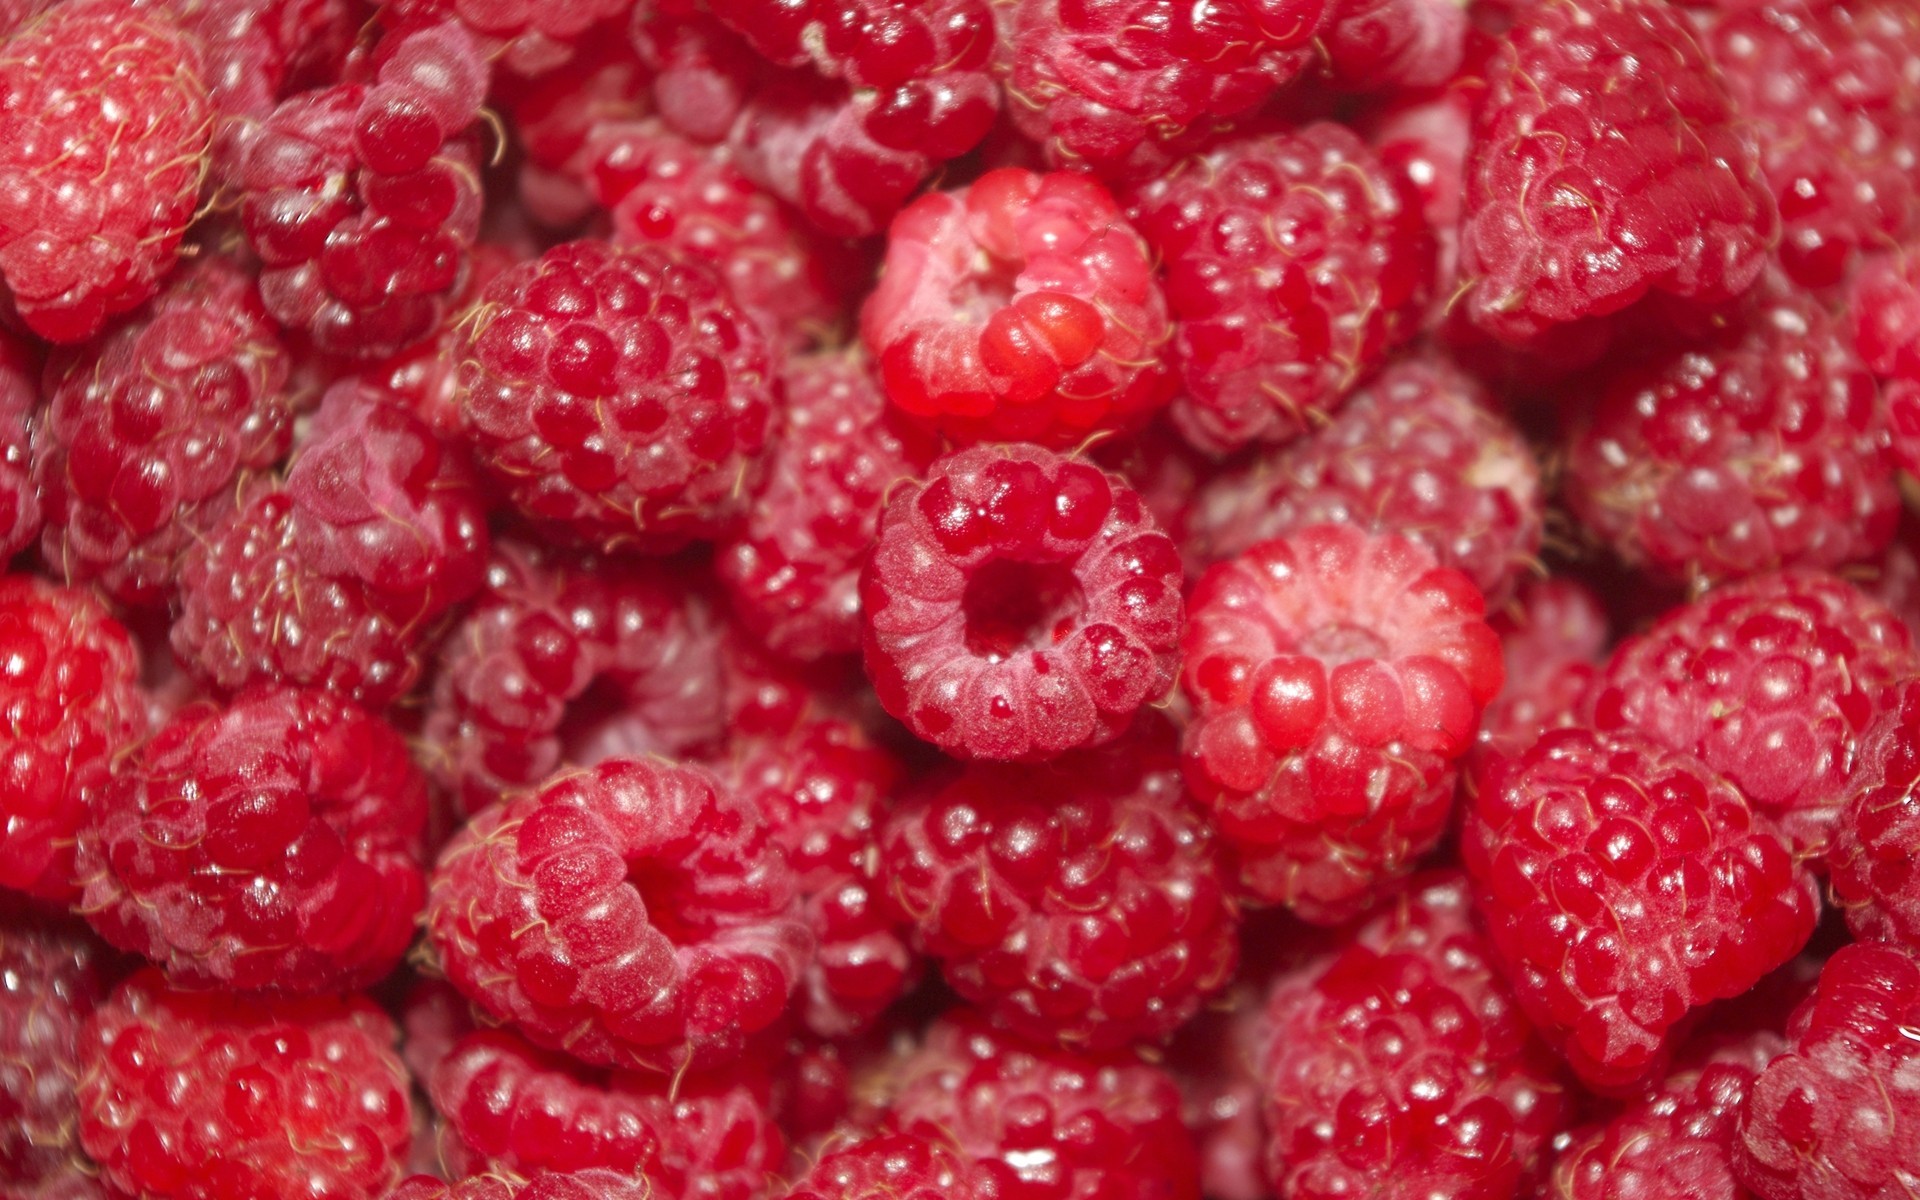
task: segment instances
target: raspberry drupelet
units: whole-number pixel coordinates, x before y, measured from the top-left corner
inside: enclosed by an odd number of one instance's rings
[[[986,1182],[982,1169],[940,1135],[927,1132],[903,1132],[885,1129],[865,1136],[849,1136],[828,1142],[823,1152],[811,1165],[783,1200],[995,1200],[1002,1195]]]
[[[11,35],[0,63],[0,261],[7,305],[36,335],[64,344],[84,340],[153,295],[175,263],[182,238],[197,208],[215,120],[202,75],[202,45],[161,6],[131,6],[120,0],[81,0],[56,6]]]
[[[1167,270],[1167,299],[1177,322],[1174,342],[1185,388],[1171,409],[1181,432],[1199,448],[1219,455],[1252,442],[1284,443],[1312,428],[1395,348],[1417,332],[1433,260],[1433,241],[1412,198],[1370,148],[1347,127],[1322,121],[1293,132],[1264,133],[1230,141],[1176,165],[1133,195],[1129,211]]]
[[[1861,941],[1883,941],[1920,947],[1920,876],[1911,850],[1920,836],[1920,679],[1901,682],[1880,715],[1861,737],[1848,784],[1849,798],[1838,819],[1828,861],[1834,902],[1843,910],[1849,930]]]
[[[1186,778],[1195,795],[1211,809],[1238,861],[1240,885],[1258,900],[1287,905],[1306,920],[1334,924],[1365,908],[1440,839],[1456,782],[1453,762],[1469,749],[1482,709],[1502,685],[1499,639],[1485,621],[1483,599],[1466,576],[1438,564],[1428,550],[1399,535],[1374,536],[1349,525],[1317,525],[1256,546],[1205,573],[1192,591],[1181,682],[1195,710],[1185,736]]]
[[[1126,728],[1137,710],[1162,698],[1175,678],[1183,613],[1178,551],[1155,526],[1136,492],[1094,466],[1022,444],[978,447],[937,460],[925,479],[893,490],[860,584],[866,667],[882,705],[922,738],[957,756],[1009,760],[1046,758],[1113,739]]]
[[[1468,7],[1449,0],[1335,0],[1320,43],[1329,80],[1343,90],[1363,92],[1409,92],[1438,87],[1454,78],[1462,63],[1469,26]]]
[[[318,1195],[379,1196],[398,1179],[405,1162],[412,1116],[405,1068],[393,1050],[396,1032],[390,1019],[365,997],[257,998],[171,990],[156,969],[129,977],[93,1014],[82,1037],[79,1134],[82,1144],[114,1190],[149,1200],[212,1200],[233,1196],[286,1200]]]
[[[1545,730],[1577,723],[1581,703],[1601,669],[1611,637],[1610,623],[1599,595],[1573,578],[1550,578],[1529,580],[1509,604],[1491,615],[1490,621],[1501,637],[1506,677],[1501,691],[1484,713],[1480,730],[1480,746],[1498,753],[1515,754],[1526,750]]]
[[[33,542],[40,531],[42,519],[41,487],[33,479],[31,453],[36,410],[40,404],[39,356],[31,342],[0,329],[0,570],[12,556]]]
[[[1097,431],[1135,429],[1173,396],[1175,377],[1162,359],[1172,329],[1150,251],[1102,185],[1068,171],[1042,174],[1011,167],[990,171],[963,191],[927,193],[902,212],[891,225],[884,271],[861,313],[861,334],[879,369],[889,399],[908,415],[935,427],[960,443],[1022,440],[1059,448],[1075,446]]]
[[[517,75],[540,76],[567,66],[585,52],[590,52],[595,38],[620,36],[603,24],[625,16],[635,0],[572,0],[561,5],[528,0],[379,0],[380,20],[390,29],[401,32],[454,21],[472,37],[484,58]]]

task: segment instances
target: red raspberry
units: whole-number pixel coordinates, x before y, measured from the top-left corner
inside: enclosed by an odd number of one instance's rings
[[[1523,753],[1545,730],[1575,724],[1583,698],[1599,673],[1610,638],[1609,622],[1598,595],[1570,577],[1530,580],[1511,603],[1489,619],[1501,636],[1506,677],[1503,689],[1485,711],[1480,730],[1481,745],[1499,754]]]
[[[495,278],[469,316],[459,383],[463,419],[479,459],[522,512],[571,541],[661,553],[720,533],[745,512],[758,472],[777,386],[760,328],[734,305],[720,279],[707,266],[656,247],[615,248],[600,241],[564,244]]]
[[[529,1181],[495,1175],[473,1176],[450,1184],[431,1176],[416,1176],[405,1181],[385,1196],[384,1200],[657,1200],[650,1180],[618,1172],[596,1169],[562,1174],[542,1174]]]
[[[1138,192],[1131,209],[1144,236],[1168,268],[1167,296],[1174,313],[1185,390],[1172,409],[1183,434],[1205,451],[1223,453],[1254,441],[1285,442],[1311,428],[1395,347],[1416,333],[1432,263],[1432,240],[1416,207],[1378,157],[1350,129],[1320,122],[1296,131],[1248,136],[1183,162]]]
[[[1373,91],[1438,87],[1452,79],[1461,66],[1469,24],[1468,7],[1453,0],[1335,0],[1327,27],[1319,40],[1328,73],[1337,86],[1349,91]]]
[[[1920,1103],[1913,1064],[1915,1044],[1909,1032],[1920,1022],[1920,963],[1905,948],[1854,945],[1840,948],[1823,968],[1815,994],[1796,1014],[1788,1031],[1789,1051],[1772,1060],[1753,1085],[1741,1116],[1734,1163],[1737,1176],[1763,1200],[1876,1200],[1905,1191],[1920,1156]]]
[[[1836,825],[1828,857],[1833,898],[1845,913],[1847,925],[1857,939],[1920,946],[1920,872],[1911,849],[1920,842],[1920,681],[1902,682],[1859,742],[1848,785],[1850,795]]]
[[[421,673],[420,648],[441,614],[479,588],[487,552],[483,507],[463,461],[444,449],[420,419],[372,387],[350,380],[331,388],[283,483],[256,481],[241,492],[235,507],[184,554],[179,567],[180,603],[171,636],[174,652],[195,674],[230,692],[258,680],[327,687],[374,709],[409,691]]]
[[[373,83],[342,83],[281,102],[249,139],[238,176],[240,219],[252,248],[264,264],[259,283],[267,308],[284,326],[304,332],[325,352],[352,357],[383,357],[434,332],[461,285],[480,220],[480,139],[470,131],[485,94],[489,71],[475,42],[449,23],[411,34],[390,48]]]
[[[0,885],[63,904],[79,896],[74,870],[74,839],[93,793],[108,782],[114,758],[133,746],[148,730],[146,699],[139,686],[140,664],[128,631],[109,614],[92,592],[61,588],[28,575],[0,576]]]
[[[486,1168],[530,1175],[601,1168],[644,1177],[660,1192],[687,1200],[751,1200],[764,1195],[770,1177],[781,1165],[787,1148],[760,1099],[745,1082],[694,1075],[670,1080],[662,1076],[593,1072],[561,1056],[541,1053],[510,1033],[488,1032],[469,1035],[435,1069],[427,1082],[435,1107],[449,1123],[443,1134],[442,1158],[461,1172]]]
[[[1714,340],[1612,374],[1594,405],[1583,409],[1569,451],[1567,498],[1576,515],[1630,564],[1681,578],[1712,581],[1784,566],[1830,567],[1873,556],[1891,540],[1900,505],[1886,448],[1888,433],[1873,382],[1820,306],[1802,294],[1785,292],[1759,300],[1744,320]]]
[[[1521,433],[1496,411],[1485,387],[1443,357],[1422,355],[1395,363],[1354,393],[1324,425],[1285,447],[1213,473],[1195,495],[1188,524],[1188,559],[1203,564],[1238,556],[1255,544],[1313,524],[1348,521],[1376,534],[1397,533],[1425,545],[1442,565],[1461,569],[1485,595],[1490,609],[1504,604],[1541,548],[1545,504],[1539,466]]]
[[[1039,759],[1110,740],[1124,730],[1138,709],[1161,698],[1174,680],[1182,618],[1179,557],[1170,539],[1156,529],[1136,493],[1095,467],[1028,446],[982,446],[937,460],[925,480],[894,489],[861,582],[866,667],[883,706],[922,738],[960,756],[1001,759]]]
[[[1443,567],[1420,545],[1397,535],[1374,537],[1355,527],[1322,524],[1261,544],[1209,570],[1193,589],[1182,680],[1195,712],[1186,734],[1187,782],[1215,814],[1239,858],[1241,886],[1263,901],[1286,904],[1307,920],[1331,924],[1357,913],[1437,842],[1454,789],[1453,763],[1472,741],[1482,707],[1498,693],[1502,678],[1499,642],[1483,616],[1483,599],[1463,574]]]
[[[1160,418],[1136,435],[1101,440],[1088,447],[1089,456],[1104,468],[1120,476],[1141,495],[1142,501],[1159,526],[1179,543],[1185,543],[1195,498],[1202,480],[1217,470],[1213,462],[1179,436],[1166,418]]]
[[[396,32],[433,26],[448,21],[455,22],[473,38],[481,55],[505,69],[527,77],[541,75],[564,67],[585,50],[590,52],[596,38],[620,36],[602,24],[625,16],[635,0],[570,0],[563,4],[540,3],[536,0],[379,0],[382,21]]]
[[[1385,1195],[1497,1200],[1529,1194],[1569,1108],[1556,1060],[1531,1030],[1490,961],[1489,948],[1472,925],[1466,881],[1451,873],[1424,877],[1396,905],[1359,929],[1339,956],[1282,978],[1268,1002],[1269,1047],[1263,1069],[1269,1175],[1279,1195],[1307,1198]]]
[[[40,394],[38,357],[29,343],[0,330],[0,569],[16,553],[31,543],[39,532],[43,513],[40,489],[31,476],[31,452],[34,410],[39,406]]]
[[[153,295],[177,258],[180,241],[196,211],[214,120],[202,74],[202,45],[159,7],[132,7],[120,0],[68,0],[11,35],[0,72],[0,269],[11,306],[34,333],[56,342],[80,342]]]
[[[225,510],[242,473],[267,469],[287,455],[296,399],[288,387],[289,366],[275,327],[262,306],[251,277],[225,258],[209,258],[183,269],[143,313],[121,324],[103,339],[55,357],[48,371],[49,402],[37,434],[35,470],[48,518],[41,553],[73,582],[94,580],[125,604],[165,602],[180,554]]]
[[[784,1200],[987,1200],[998,1195],[977,1165],[936,1134],[886,1131],[830,1144],[786,1195]]]
[[[1165,1072],[1130,1055],[1097,1056],[1026,1046],[992,1030],[976,1016],[960,1009],[933,1025],[920,1048],[897,1067],[892,1104],[893,1117],[904,1131],[949,1140],[977,1163],[997,1200],[1086,1200],[1123,1195],[1133,1200],[1199,1200],[1197,1166],[1192,1139],[1180,1121],[1178,1088]]]
[[[857,348],[795,357],[785,371],[786,404],[775,433],[766,482],[737,539],[721,548],[715,566],[740,621],[773,652],[798,660],[858,651],[860,643],[859,571],[872,545],[889,491],[900,481],[918,474],[928,458],[920,439],[905,434],[894,425],[867,357]]]
[[[427,808],[425,781],[413,766],[405,743],[391,728],[326,692],[285,689],[249,692],[227,708],[194,704],[175,715],[94,799],[79,851],[84,913],[107,940],[160,962],[177,981],[245,990],[272,988],[290,992],[335,992],[372,983],[387,974],[407,951],[424,897],[421,839]]]
[[[114,1189],[151,1200],[207,1200],[237,1196],[269,1200],[378,1194],[398,1179],[409,1142],[411,1114],[405,1070],[392,1048],[396,1033],[389,1018],[364,998],[249,999],[223,994],[172,991],[155,969],[127,979],[90,1019],[81,1045],[80,1140]]]
[[[1755,807],[1775,820],[1798,854],[1816,853],[1824,846],[1846,800],[1858,742],[1875,716],[1890,704],[1883,694],[1893,683],[1920,672],[1909,633],[1895,615],[1839,578],[1813,572],[1788,572],[1738,581],[1674,610],[1645,632],[1619,645],[1582,706],[1595,729],[1630,730],[1695,755],[1734,783]]]
[[[811,951],[809,931],[797,915],[791,871],[765,817],[725,791],[702,770],[657,759],[617,760],[554,778],[540,790],[516,795],[480,813],[448,844],[430,881],[427,928],[445,976],[497,1022],[514,1022],[531,1041],[598,1065],[651,1069],[712,1065],[739,1056],[746,1037],[770,1026],[783,1012]]]
[[[727,730],[724,685],[712,620],[685,587],[659,572],[620,562],[573,557],[516,542],[502,542],[489,566],[485,591],[446,641],[425,726],[433,770],[464,812],[477,812],[505,792],[537,784],[567,762],[583,766],[569,744],[589,736],[594,717],[616,716],[628,736],[644,731],[643,749],[673,756],[713,747]]]
[[[1326,0],[1211,0],[1199,5],[1165,0],[996,0],[1001,36],[998,64],[1009,97],[1008,115],[1023,135],[1042,144],[1054,166],[1084,168],[1114,180],[1157,173],[1220,125],[1251,113],[1311,62],[1311,41],[1321,30],[1332,5]]]
[[[962,442],[1024,440],[1060,447],[1076,445],[1095,431],[1135,428],[1171,397],[1175,380],[1159,359],[1171,328],[1149,251],[1104,188],[1084,175],[1005,168],[986,173],[964,191],[928,193],[899,214],[890,229],[884,273],[862,310],[861,331],[894,405]]]
[[[1739,294],[1758,277],[1778,223],[1755,149],[1720,80],[1678,11],[1650,0],[1557,0],[1522,7],[1488,67],[1488,88],[1475,120],[1461,236],[1461,267],[1465,311],[1475,325],[1506,344],[1522,347],[1560,326],[1608,316],[1658,292],[1697,306],[1714,304]]]
[[[1602,734],[1580,728],[1549,731],[1522,756],[1492,759],[1477,776],[1462,836],[1462,857],[1475,883],[1483,917],[1524,1010],[1591,1089],[1626,1096],[1659,1078],[1690,1012],[1709,1001],[1737,996],[1797,953],[1811,935],[1818,913],[1818,890],[1769,820],[1754,811],[1736,789],[1693,756],[1632,733]]]
[[[1399,93],[1367,114],[1361,126],[1371,147],[1425,219],[1434,239],[1434,286],[1429,288],[1425,324],[1455,337],[1461,324],[1450,319],[1449,305],[1459,281],[1459,231],[1465,191],[1465,167],[1472,139],[1472,118],[1483,87],[1482,72],[1469,64],[1441,88]],[[1480,56],[1491,51],[1482,38],[1473,43]]]
[[[1907,383],[1920,381],[1920,244],[1871,259],[1854,276],[1846,309],[1854,338],[1854,347],[1870,369],[1882,379]],[[1909,440],[1915,436],[1914,429],[1895,425]]]

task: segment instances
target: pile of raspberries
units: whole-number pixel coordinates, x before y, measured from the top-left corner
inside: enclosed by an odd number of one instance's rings
[[[1920,0],[0,0],[0,1200],[1913,1200],[1920,1166]]]

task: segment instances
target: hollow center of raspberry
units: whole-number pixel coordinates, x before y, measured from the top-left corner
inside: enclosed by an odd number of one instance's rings
[[[1016,266],[994,259],[983,252],[978,255],[970,268],[955,275],[950,292],[950,300],[954,319],[963,325],[983,326],[998,312],[1012,304],[1018,273]]]
[[[702,941],[712,930],[696,916],[691,887],[685,871],[674,865],[651,857],[628,862],[627,880],[639,893],[647,909],[648,923],[677,946],[685,946]]]
[[[1336,623],[1313,630],[1302,639],[1298,648],[1300,653],[1316,658],[1329,667],[1356,660],[1388,657],[1388,643],[1372,629],[1345,623]]]
[[[1080,619],[1084,603],[1079,584],[1066,564],[995,560],[985,565],[970,579],[961,602],[966,621],[966,644],[970,653],[996,663],[1024,651],[1048,647],[1069,634]]]

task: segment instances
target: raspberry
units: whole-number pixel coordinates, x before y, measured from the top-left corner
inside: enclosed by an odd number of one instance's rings
[[[1591,1089],[1627,1096],[1661,1076],[1689,1014],[1705,1002],[1739,995],[1798,952],[1811,934],[1818,914],[1818,888],[1796,863],[1784,838],[1729,784],[1697,759],[1636,734],[1567,729],[1548,732],[1521,756],[1492,759],[1477,776],[1461,849],[1492,939],[1525,1012]]]
[[[1183,1116],[1199,1150],[1202,1193],[1213,1200],[1269,1200],[1272,1195],[1264,1165],[1269,1141],[1261,1110],[1260,1062],[1265,1055],[1268,1037],[1262,994],[1253,981],[1266,972],[1243,969],[1234,987],[1184,1028],[1171,1048],[1169,1063],[1183,1092]],[[1256,932],[1243,931],[1243,940],[1251,949]]]
[[[1318,523],[1351,522],[1376,534],[1397,533],[1425,545],[1442,565],[1459,569],[1485,594],[1490,609],[1504,604],[1541,548],[1545,501],[1538,466],[1522,434],[1494,410],[1492,398],[1478,382],[1440,356],[1420,356],[1396,362],[1354,393],[1324,425],[1283,448],[1213,473],[1195,494],[1188,524],[1188,558],[1201,564],[1238,556],[1255,544]]]
[[[1163,417],[1136,435],[1099,440],[1088,448],[1091,459],[1123,479],[1141,495],[1142,501],[1158,525],[1179,543],[1186,543],[1194,502],[1202,480],[1215,470],[1211,460],[1199,453],[1174,431],[1170,422]]]
[[[148,731],[146,700],[139,687],[140,664],[128,631],[110,616],[93,593],[58,587],[31,576],[0,576],[0,885],[63,904],[79,896],[74,876],[74,836],[85,819],[89,796],[108,782],[114,759]]]
[[[1838,819],[1828,859],[1834,900],[1844,911],[1848,927],[1858,939],[1920,946],[1920,874],[1916,870],[1911,850],[1920,827],[1920,729],[1920,681],[1902,681],[1861,739],[1854,757],[1846,804]]]
[[[445,976],[496,1021],[514,1022],[531,1041],[597,1065],[650,1069],[709,1066],[740,1056],[746,1037],[770,1026],[784,1011],[811,949],[810,934],[796,912],[793,875],[765,819],[699,769],[658,760],[615,760],[555,778],[539,790],[514,796],[480,813],[448,844],[430,881],[426,926]]]
[[[1501,688],[1499,640],[1483,618],[1483,600],[1470,581],[1403,536],[1371,536],[1352,526],[1319,525],[1262,544],[1208,570],[1192,591],[1182,681],[1195,713],[1186,733],[1186,781],[1220,822],[1221,832],[1238,855],[1240,884],[1258,899],[1287,905],[1306,920],[1333,924],[1361,910],[1440,838],[1454,787],[1453,761],[1468,750],[1482,708]]]
[[[1878,256],[1863,264],[1853,279],[1847,308],[1856,350],[1871,370],[1882,379],[1905,382],[1920,381],[1920,251],[1904,247],[1894,253]],[[1908,438],[1915,436],[1910,428],[1900,430]]]
[[[1830,567],[1873,556],[1891,540],[1900,505],[1886,448],[1887,430],[1872,379],[1847,347],[1836,325],[1811,298],[1784,292],[1758,301],[1745,320],[1709,345],[1698,345],[1613,374],[1594,405],[1583,410],[1570,444],[1566,496],[1576,515],[1630,564],[1684,579],[1713,581],[1785,566]]]
[[[584,50],[590,50],[594,38],[619,35],[595,26],[626,15],[634,0],[571,0],[564,4],[545,4],[526,0],[379,0],[382,21],[396,31],[434,26],[447,21],[455,22],[473,39],[481,56],[525,77],[542,75],[567,65]]]
[[[152,1200],[203,1200],[240,1195],[275,1200],[322,1195],[377,1195],[399,1178],[409,1139],[411,1115],[405,1069],[392,1050],[395,1031],[389,1018],[365,998],[256,999],[169,990],[158,971],[144,970],[120,985],[89,1021],[81,1045],[80,1140],[114,1189]]]
[[[1081,175],[1003,168],[984,175],[963,191],[928,193],[901,212],[890,227],[885,271],[861,312],[861,333],[895,406],[962,442],[1024,440],[1056,447],[1074,446],[1096,430],[1134,429],[1173,395],[1174,379],[1159,358],[1171,328],[1149,251],[1102,186]]]
[[[65,344],[86,339],[154,294],[177,258],[180,241],[196,211],[214,120],[202,74],[201,44],[159,7],[131,7],[121,0],[73,0],[60,4],[11,35],[0,73],[0,279],[19,318],[40,337]]]
[[[985,1200],[996,1193],[983,1179],[980,1168],[940,1138],[927,1134],[886,1131],[831,1144],[786,1195],[785,1200]]]
[[[100,341],[56,356],[49,368],[49,401],[37,435],[35,470],[48,518],[41,553],[73,582],[96,580],[112,596],[130,605],[165,602],[178,556],[221,515],[242,473],[267,469],[286,455],[291,438],[295,398],[288,388],[289,367],[275,327],[262,306],[251,278],[227,259],[209,258],[182,269],[144,312],[122,323]]]
[[[373,983],[397,964],[409,945],[424,893],[421,838],[427,810],[425,781],[412,765],[405,743],[391,728],[326,692],[285,689],[250,692],[226,708],[193,704],[175,715],[94,799],[79,851],[84,913],[108,941],[162,963],[177,981],[242,989],[333,992]]]
[[[646,1178],[659,1191],[688,1200],[747,1200],[764,1195],[769,1176],[780,1167],[786,1147],[760,1100],[746,1084],[694,1076],[671,1080],[658,1076],[592,1072],[560,1056],[543,1054],[510,1034],[491,1032],[467,1036],[434,1070],[428,1084],[435,1107],[448,1121],[442,1153],[451,1165],[481,1166],[527,1174],[605,1169]]]
[[[1891,684],[1918,672],[1911,637],[1895,615],[1836,577],[1810,572],[1786,572],[1731,583],[1669,613],[1649,629],[1617,647],[1582,707],[1599,731],[1631,730],[1671,747],[1690,752],[1737,785],[1755,808],[1773,818],[1798,854],[1816,853],[1824,846],[1849,794],[1849,779],[1859,739],[1888,702],[1883,694]]]
[[[474,41],[450,23],[414,33],[392,46],[372,83],[342,83],[293,97],[277,106],[250,138],[238,173],[239,215],[250,245],[262,262],[260,290],[268,310],[285,326],[304,332],[325,352],[352,357],[383,357],[434,332],[461,285],[480,220],[480,145],[471,131],[487,87],[488,69]]]
[[[42,509],[40,489],[31,476],[31,453],[34,410],[38,407],[40,395],[37,356],[27,342],[0,330],[0,570],[12,556],[32,542],[41,529]]]
[[[1907,1186],[1920,1155],[1917,1132],[1913,1042],[1907,1033],[1920,1018],[1920,965],[1908,951],[1894,947],[1854,945],[1840,948],[1823,968],[1814,997],[1797,1011],[1788,1032],[1789,1050],[1771,1061],[1753,1084],[1741,1117],[1735,1152],[1735,1173],[1763,1200],[1859,1200],[1896,1195]]]
[[[261,479],[242,490],[235,507],[182,555],[179,572],[180,602],[171,635],[173,650],[194,673],[229,692],[259,680],[328,688],[371,708],[382,707],[412,688],[419,675],[421,646],[442,614],[479,588],[488,549],[482,504],[463,461],[443,448],[422,421],[375,388],[349,380],[330,388],[304,447],[297,452],[283,484]]]
[[[385,1200],[655,1200],[656,1193],[647,1179],[607,1170],[596,1169],[562,1174],[541,1174],[529,1182],[495,1175],[473,1176],[450,1184],[430,1176],[416,1176],[405,1181],[386,1195]]]
[[[1778,224],[1755,150],[1720,79],[1677,10],[1646,0],[1557,0],[1518,8],[1516,21],[1489,62],[1487,92],[1475,118],[1461,233],[1461,267],[1465,312],[1475,325],[1508,345],[1522,347],[1557,328],[1619,312],[1654,293],[1693,305],[1712,305],[1740,293],[1757,278]]]
[[[1447,83],[1460,68],[1469,24],[1467,7],[1452,0],[1342,0],[1332,5],[1331,18],[1320,42],[1333,83],[1348,91],[1365,91],[1430,88]]]
[[[576,558],[517,542],[502,542],[488,569],[485,591],[446,641],[424,727],[435,772],[464,812],[476,812],[506,792],[539,783],[567,761],[580,765],[568,742],[588,733],[594,715],[616,715],[629,735],[644,730],[644,748],[675,756],[718,743],[726,727],[724,685],[711,620],[685,587],[656,572],[616,561]]]
[[[1180,163],[1138,192],[1131,207],[1143,235],[1168,267],[1167,297],[1177,322],[1175,344],[1186,388],[1171,410],[1183,434],[1201,449],[1221,454],[1251,442],[1285,442],[1311,428],[1417,329],[1434,248],[1417,208],[1375,154],[1350,129],[1320,122],[1297,131],[1247,136]]]
[[[1502,691],[1486,709],[1480,729],[1481,745],[1503,755],[1524,752],[1545,730],[1575,724],[1582,700],[1597,676],[1610,638],[1609,621],[1597,595],[1573,579],[1562,577],[1530,581],[1509,606],[1493,615],[1490,622],[1501,635],[1506,678]]]
[[[1453,874],[1425,876],[1389,910],[1362,926],[1336,958],[1282,978],[1268,1002],[1270,1041],[1263,1072],[1270,1176],[1279,1195],[1304,1197],[1387,1195],[1498,1199],[1528,1194],[1569,1108],[1552,1053],[1535,1037],[1490,961],[1489,949],[1471,923],[1466,882]]]
[[[478,457],[515,505],[548,530],[576,542],[662,553],[723,532],[744,513],[758,473],[777,387],[759,327],[733,304],[720,279],[705,265],[654,247],[615,248],[599,241],[582,241],[560,246],[495,278],[469,314],[458,387],[463,420]]]
[[[1028,446],[982,446],[938,460],[925,480],[894,489],[861,581],[866,665],[881,704],[922,738],[960,756],[1001,759],[1042,759],[1119,736],[1139,708],[1162,697],[1174,679],[1182,617],[1179,558],[1172,541],[1156,529],[1136,493],[1095,467]]]
[[[948,983],[995,1021],[1028,1038],[1101,1051],[1165,1039],[1230,979],[1237,961],[1237,916],[1208,823],[1183,797],[1174,731],[1169,723],[1152,719],[1118,742],[1034,768],[976,763],[935,790],[901,806],[889,820],[881,850],[893,902],[911,918],[915,942],[940,962]]]

